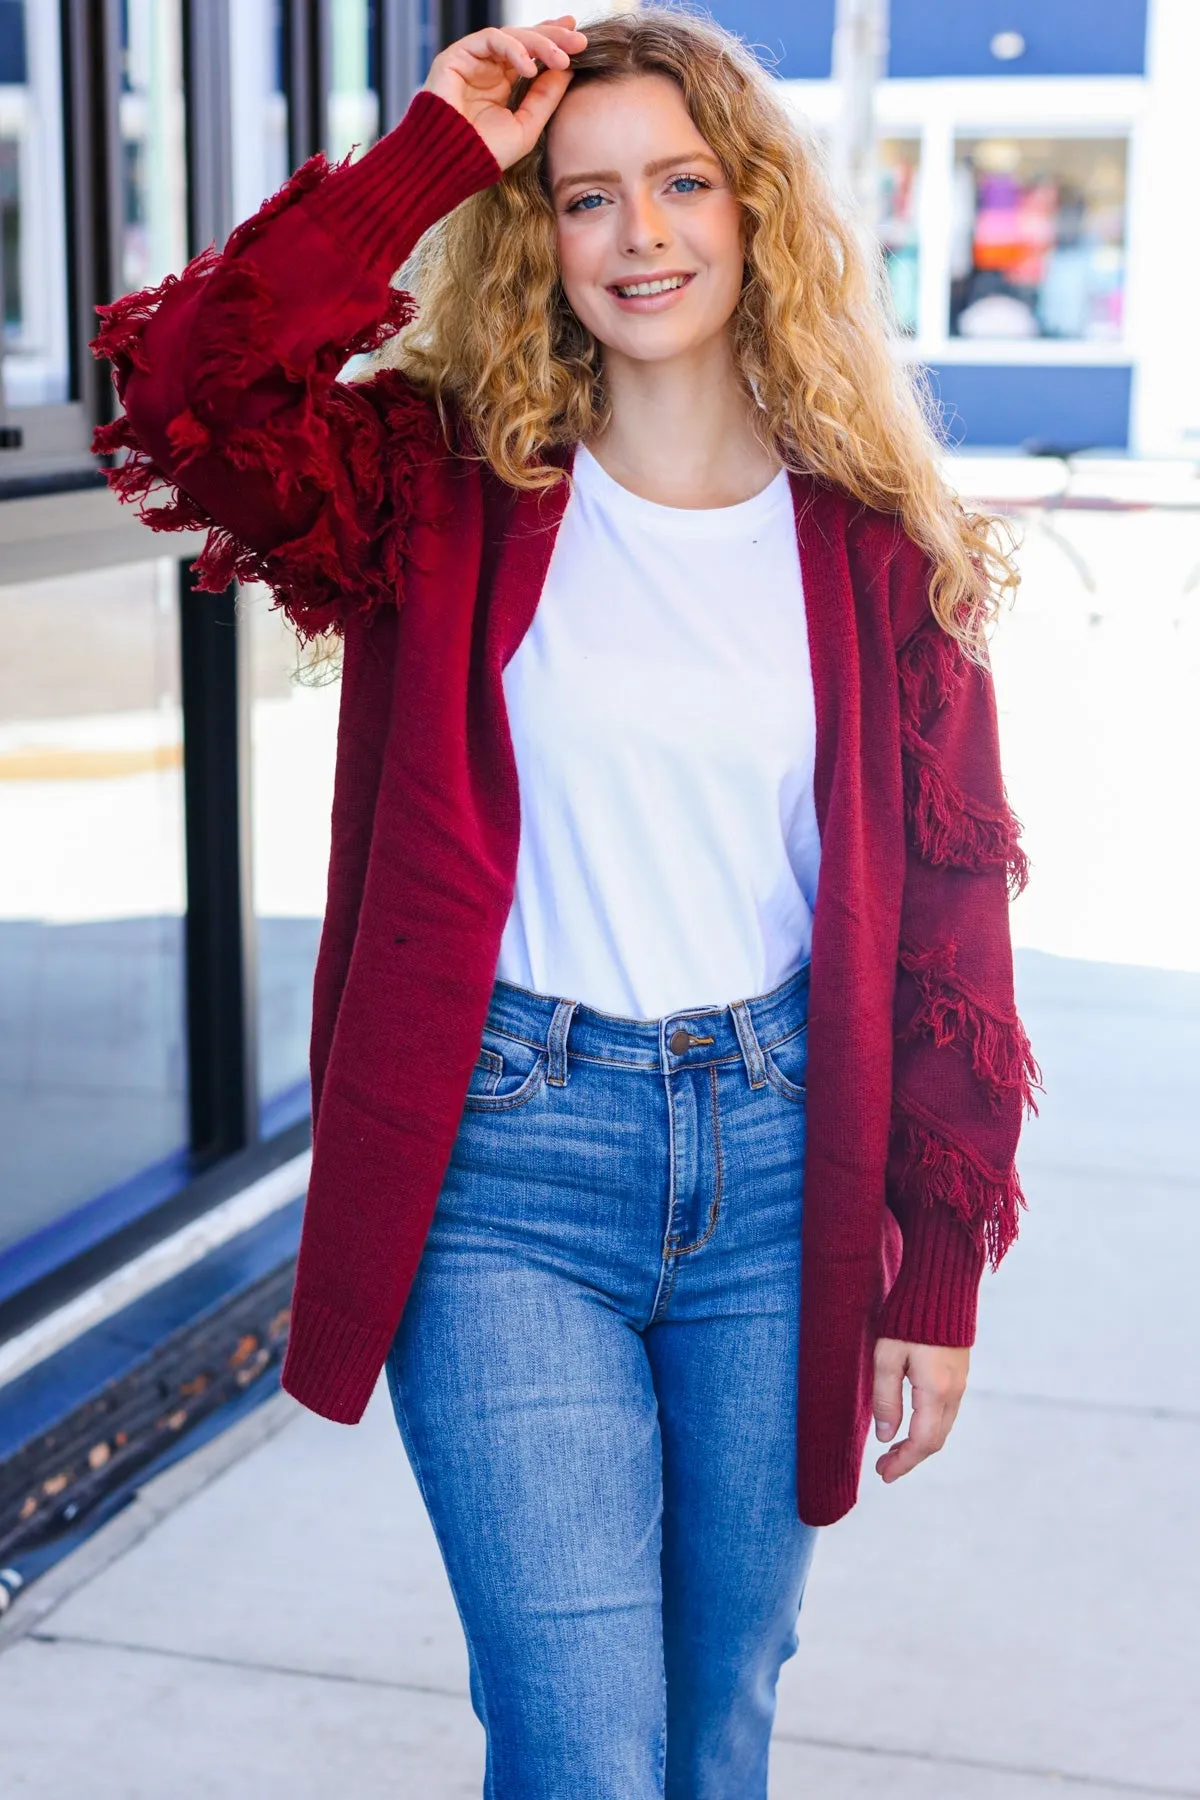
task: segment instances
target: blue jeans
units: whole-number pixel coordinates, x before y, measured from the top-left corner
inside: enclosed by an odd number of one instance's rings
[[[472,1704],[487,1734],[487,1800],[764,1800],[778,1669],[796,1647],[795,1625],[816,1534],[796,1516],[795,1438],[808,968],[766,996],[653,1021],[626,1020],[497,982],[449,1169],[387,1368],[398,1425],[436,1533],[468,1643]]]

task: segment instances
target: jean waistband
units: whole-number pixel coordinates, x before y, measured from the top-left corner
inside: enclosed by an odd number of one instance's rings
[[[633,1068],[669,1073],[681,1068],[742,1059],[755,1083],[761,1079],[761,1053],[795,1034],[806,1024],[810,968],[807,963],[771,992],[719,1007],[701,1007],[674,1012],[659,1019],[643,1020],[617,1017],[571,1000],[538,994],[500,979],[495,982],[486,1024],[492,1029],[547,1049],[554,1064],[567,1055]]]

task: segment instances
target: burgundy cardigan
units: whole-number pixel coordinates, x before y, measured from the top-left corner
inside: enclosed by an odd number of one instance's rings
[[[452,107],[423,91],[400,124],[353,167],[313,159],[251,219],[159,287],[104,307],[95,352],[110,359],[124,414],[95,436],[99,453],[123,452],[108,479],[158,530],[211,528],[198,575],[214,591],[236,578],[266,580],[302,635],[337,627],[344,652],[327,908],[316,972],[311,1057],[315,1137],[283,1385],[307,1406],[334,1421],[358,1421],[384,1362],[422,1251],[478,1050],[514,884],[519,832],[518,786],[500,677],[537,607],[567,484],[542,497],[507,487],[399,371],[356,384],[336,379],[351,354],[376,346],[412,316],[412,301],[388,280],[427,227],[500,173],[482,139]],[[928,602],[929,563],[895,522],[816,478],[792,475],[817,706],[816,803],[823,851],[812,944],[798,1404],[798,1512],[811,1524],[833,1521],[853,1506],[869,1419],[875,1337],[956,1346],[972,1343],[979,1276],[1012,1242],[1022,1198],[1012,1159],[1036,1070],[1014,1007],[1006,895],[1024,881],[1024,862],[1001,780],[992,682],[937,625]],[[423,1043],[419,1084],[404,1052]]]

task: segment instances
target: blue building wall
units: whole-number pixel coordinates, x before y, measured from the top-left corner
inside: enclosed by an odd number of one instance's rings
[[[1148,0],[891,0],[889,74],[894,77],[1075,75],[1141,75],[1144,71]],[[993,36],[1012,31],[1025,38],[1025,54],[1010,60],[998,60],[989,49]]]
[[[707,0],[698,0],[694,7],[686,0],[678,0],[681,9],[705,13],[755,47],[766,66],[785,79],[829,79],[831,72],[831,52],[836,0]]]
[[[990,448],[1053,447],[1071,451],[1086,449],[1127,449],[1129,441],[1132,370],[1129,366],[1095,365],[974,365],[942,364],[929,370],[933,392],[940,403],[948,439],[956,448]]]
[[[1075,75],[1137,75],[1144,72],[1147,0],[891,0],[889,72],[893,77]],[[835,0],[712,0],[708,9],[717,21],[770,52],[779,76],[791,79],[822,79],[830,76]],[[992,38],[1000,32],[1017,32],[1027,41],[1024,55],[1008,61],[998,60],[989,49]]]
[[[22,85],[27,79],[23,8],[19,0],[0,0],[0,84]]]

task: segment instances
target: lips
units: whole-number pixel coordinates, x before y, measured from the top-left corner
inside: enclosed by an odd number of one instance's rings
[[[642,310],[668,304],[689,285],[694,278],[695,271],[673,271],[667,270],[630,279],[624,282],[609,284],[607,291],[617,303]]]
[[[637,275],[633,281],[612,281],[612,292],[621,294],[621,299],[641,298],[650,293],[665,293],[674,288],[681,288],[691,281],[691,275],[687,270],[668,268],[659,275]]]

